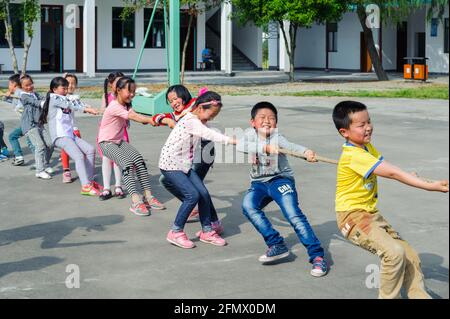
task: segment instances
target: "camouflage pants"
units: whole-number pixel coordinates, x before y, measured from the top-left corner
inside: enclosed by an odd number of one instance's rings
[[[337,212],[337,219],[338,226],[344,236],[354,244],[381,257],[379,299],[389,299],[400,298],[400,294],[402,287],[404,287],[408,297],[412,299],[426,299],[431,298],[425,290],[419,257],[413,248],[405,241],[400,236],[392,227],[378,212],[372,213],[361,210],[356,210],[347,212]]]

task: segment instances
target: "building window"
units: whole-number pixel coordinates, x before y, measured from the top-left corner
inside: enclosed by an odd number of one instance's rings
[[[11,23],[13,31],[12,37],[14,48],[23,48],[24,44],[24,24],[21,13],[22,9],[22,4],[10,4],[9,7],[10,11]],[[5,37],[6,35],[6,31],[4,21],[1,21],[0,26],[0,48],[8,48],[9,46],[8,42]]]
[[[151,28],[147,41],[144,48],[165,48],[165,32],[164,15],[162,10],[156,10],[154,18]],[[151,18],[151,16],[154,8],[144,8],[144,36],[146,32]]]
[[[121,15],[124,8],[113,7],[112,24],[112,48],[135,48],[135,15],[134,13],[129,16],[124,20],[122,20]]]
[[[449,53],[449,18],[445,18],[444,27],[445,27],[444,34],[444,53]]]
[[[337,23],[327,23],[326,25],[327,39],[327,51],[330,52],[336,52],[338,51],[337,44],[337,34],[338,28]]]

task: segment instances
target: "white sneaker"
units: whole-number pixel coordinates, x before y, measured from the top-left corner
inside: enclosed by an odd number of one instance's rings
[[[41,179],[48,180],[53,178],[45,171],[43,171],[39,173],[36,173],[36,177]]]
[[[55,172],[55,170],[53,168],[49,167],[48,166],[45,170],[46,173],[50,174],[54,174]]]

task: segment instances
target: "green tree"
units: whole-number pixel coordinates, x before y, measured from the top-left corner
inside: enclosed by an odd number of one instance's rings
[[[396,0],[395,2],[382,0],[356,0],[352,2],[356,5],[357,15],[363,30],[365,40],[372,63],[377,76],[378,80],[383,81],[389,80],[388,76],[382,65],[380,54],[375,46],[372,29],[367,26],[368,15],[366,11],[367,5],[376,4],[380,10],[379,15],[382,24],[386,25],[391,24],[396,25],[401,22],[407,20],[411,13],[419,9],[428,8],[427,17],[428,22],[436,13],[441,20],[444,13],[445,7],[448,3],[447,0],[431,0],[427,1],[421,0]]]
[[[21,70],[22,74],[26,73],[29,50],[31,46],[34,35],[33,23],[39,20],[40,16],[40,6],[38,0],[24,0],[21,7],[20,20],[24,22],[26,32],[28,37],[23,45],[24,47],[24,52],[22,66]],[[3,21],[5,26],[5,37],[9,45],[10,53],[12,60],[13,69],[15,73],[19,73],[17,58],[12,36],[13,34],[13,28],[11,23],[10,0],[0,0],[0,21]]]
[[[183,85],[184,81],[186,60],[186,55],[194,20],[197,16],[207,11],[213,7],[218,6],[224,0],[180,0],[180,4],[183,9],[184,6],[187,10],[187,13],[189,17],[187,34],[185,39],[182,51],[181,66],[180,81]],[[146,7],[154,7],[156,1],[152,0],[123,0],[126,5],[125,9],[122,15],[122,18],[126,18],[130,14],[134,13]]]
[[[337,21],[341,19],[342,14],[348,10],[347,1],[333,0],[303,0],[299,1],[285,0],[230,0],[233,5],[233,17],[244,25],[252,21],[256,26],[261,27],[271,22],[277,22],[281,28],[288,56],[289,56],[290,69],[289,78],[292,83],[295,79],[294,77],[295,65],[295,55],[298,32],[299,28],[307,28],[316,23],[322,24],[328,21]]]

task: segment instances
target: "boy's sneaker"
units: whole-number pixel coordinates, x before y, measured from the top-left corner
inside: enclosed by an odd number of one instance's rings
[[[5,146],[3,149],[2,147],[0,154],[8,158],[10,155],[10,154],[7,148]]]
[[[14,158],[14,159],[12,163],[13,166],[22,166],[26,163],[25,162],[23,157],[18,157]]]
[[[7,161],[8,159],[8,157],[2,154],[0,154],[0,162]]]
[[[179,232],[175,232],[172,230],[170,230],[166,238],[167,241],[181,248],[188,249],[194,248],[196,246],[195,245],[192,241],[188,239],[187,235],[183,231]]]
[[[55,170],[51,167],[47,167],[46,169],[45,167],[45,172],[47,172],[49,174],[54,174],[55,172]]]
[[[42,172],[36,173],[36,177],[41,179],[48,180],[53,178],[47,173],[48,172],[43,171]]]
[[[313,261],[313,267],[312,265],[311,275],[315,277],[321,277],[327,274],[327,264],[323,258],[321,257],[315,257]]]
[[[147,209],[146,205],[142,202],[136,202],[138,203],[133,203],[130,208],[130,211],[136,215],[141,216],[148,216],[150,215],[150,211]]]
[[[100,196],[101,191],[95,187],[93,183],[91,182],[90,184],[86,185],[83,186],[81,190],[81,195],[92,196]]]
[[[144,199],[144,204],[149,208],[155,210],[165,210],[166,208],[163,204],[158,201],[153,195],[150,200],[149,202],[147,199]]]
[[[202,242],[211,244],[217,246],[224,246],[227,244],[225,240],[222,238],[220,236],[216,231],[212,230],[212,231],[206,233],[202,231],[200,232],[199,237]]]
[[[259,257],[259,261],[263,263],[271,262],[288,257],[290,253],[289,249],[287,248],[285,244],[277,244],[272,246],[267,250],[266,254]]]
[[[63,174],[63,183],[72,183],[73,181],[71,173],[71,171],[64,171]]]

